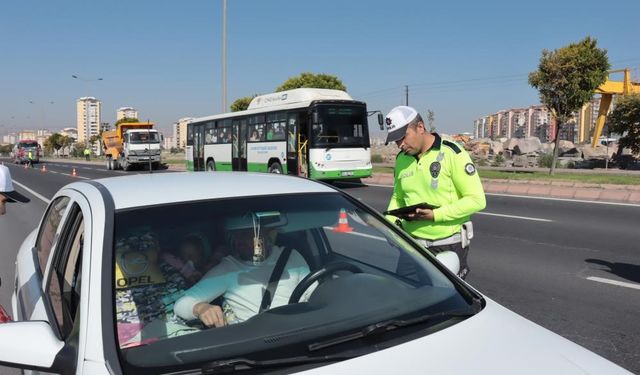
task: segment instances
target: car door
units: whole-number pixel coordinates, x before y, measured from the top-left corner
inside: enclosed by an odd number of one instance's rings
[[[42,297],[40,305],[45,312],[45,318],[40,320],[48,321],[59,340],[64,341],[65,362],[69,373],[75,373],[77,368],[82,365],[84,348],[86,344],[85,334],[87,322],[80,312],[87,311],[88,303],[88,290],[83,290],[82,285],[83,280],[88,280],[89,272],[88,251],[91,241],[91,219],[89,205],[85,197],[75,191],[66,191],[64,195],[57,197],[51,204],[66,204],[65,212],[58,223],[54,240],[50,242],[45,240],[51,236],[46,231],[52,232],[56,220],[54,216],[44,218],[50,222],[44,223],[41,240],[38,244],[41,251],[45,252],[47,244],[51,243],[50,252],[42,281]]]

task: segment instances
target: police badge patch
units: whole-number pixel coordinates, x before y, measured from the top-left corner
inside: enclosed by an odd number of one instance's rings
[[[470,176],[474,175],[476,173],[476,169],[474,165],[471,163],[467,163],[465,166],[465,172]]]
[[[434,179],[438,177],[441,169],[441,165],[438,161],[431,163],[429,170],[431,175]]]

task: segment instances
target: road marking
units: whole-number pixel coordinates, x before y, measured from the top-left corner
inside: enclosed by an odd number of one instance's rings
[[[30,193],[43,201],[47,204],[51,203],[49,202],[51,201],[38,193],[29,188],[23,184],[19,182],[14,179],[12,182],[17,185],[24,189]]]
[[[593,277],[587,277],[588,280],[619,286],[635,289],[640,290],[640,284],[625,282],[614,280],[599,277],[595,277],[591,276]]]
[[[489,193],[485,193],[485,195],[491,196],[510,197],[532,199],[547,200],[568,202],[579,203],[597,204],[608,205],[626,206],[633,207],[640,207],[640,204],[627,203],[615,202],[595,201],[575,199],[557,198],[547,197],[531,196],[508,194]]]
[[[484,215],[501,217],[518,219],[525,220],[543,222],[553,222],[553,220],[539,218],[529,217],[510,215],[493,213],[483,212],[478,212],[473,215]]]
[[[633,207],[640,207],[640,204],[628,203],[617,202],[595,201],[575,199],[562,198],[558,198],[538,196],[532,196],[511,194],[491,193],[485,193],[485,195],[490,196],[509,197],[520,198],[533,199],[544,200],[559,201],[577,203],[597,204],[606,205],[622,206]],[[393,185],[370,184],[360,183],[356,183],[344,181],[340,181],[340,183],[365,186],[369,186],[387,188],[393,189]]]
[[[73,176],[72,174],[64,173],[60,172],[61,175],[65,175],[71,177],[81,179],[89,179],[91,178],[80,176]]]

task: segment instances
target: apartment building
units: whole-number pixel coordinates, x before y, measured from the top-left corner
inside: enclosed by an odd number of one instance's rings
[[[120,120],[123,118],[134,118],[138,119],[138,111],[132,107],[122,107],[117,110],[116,120]]]
[[[172,137],[175,141],[175,145],[174,147],[183,149],[186,147],[187,127],[187,123],[193,119],[192,117],[188,117],[180,119],[172,125],[173,131],[173,137]]]
[[[100,131],[101,115],[101,102],[94,97],[82,97],[77,100],[77,125],[78,143],[87,143],[92,136],[98,136]]]

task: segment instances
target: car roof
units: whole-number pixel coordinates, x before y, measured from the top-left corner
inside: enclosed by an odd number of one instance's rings
[[[262,173],[236,172],[179,172],[177,173],[164,173],[142,174],[107,178],[75,183],[71,185],[89,185],[97,183],[105,187],[112,197],[116,209],[124,209],[144,206],[203,200],[225,198],[298,193],[311,193],[336,192],[330,186],[299,177]]]

